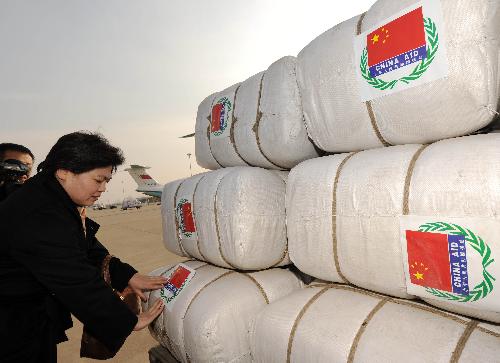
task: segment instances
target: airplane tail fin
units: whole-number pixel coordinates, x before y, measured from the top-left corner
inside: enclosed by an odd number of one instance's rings
[[[134,180],[137,184],[139,189],[149,188],[154,187],[159,185],[156,180],[152,178],[146,170],[150,168],[139,165],[131,165],[131,167],[126,169]]]

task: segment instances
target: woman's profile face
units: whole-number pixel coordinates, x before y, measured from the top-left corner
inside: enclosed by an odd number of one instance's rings
[[[112,166],[107,167],[97,168],[80,174],[76,174],[68,170],[60,169],[56,171],[56,177],[73,202],[79,206],[89,206],[93,204],[106,189],[106,184],[112,179]]]

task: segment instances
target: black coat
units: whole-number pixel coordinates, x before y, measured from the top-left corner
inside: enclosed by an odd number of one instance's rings
[[[45,347],[67,340],[64,331],[72,326],[70,313],[80,320],[92,334],[111,349],[119,348],[137,323],[137,318],[104,281],[101,275],[101,264],[108,251],[95,237],[99,225],[87,217],[85,235],[80,216],[76,207],[54,176],[43,172],[28,180],[25,185],[0,204],[0,346],[1,361],[37,361],[36,357]],[[114,257],[110,263],[110,272],[113,288],[121,292],[127,286],[129,279],[138,271]]]

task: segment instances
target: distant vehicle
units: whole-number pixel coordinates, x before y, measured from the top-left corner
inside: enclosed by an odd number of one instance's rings
[[[127,198],[123,200],[122,205],[122,210],[125,210],[133,208],[140,209],[142,206],[141,202],[139,200],[131,198]]]
[[[149,167],[138,165],[131,165],[131,167],[126,169],[135,181],[139,187],[135,191],[143,193],[150,196],[157,197],[161,197],[163,186],[150,176],[146,171]]]
[[[92,207],[93,210],[102,210],[108,208],[105,205],[101,204],[94,204]]]
[[[115,209],[118,207],[115,205],[111,205],[110,204],[109,209]]]

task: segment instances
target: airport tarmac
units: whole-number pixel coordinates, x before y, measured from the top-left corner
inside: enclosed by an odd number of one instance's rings
[[[101,225],[97,237],[113,255],[130,264],[140,272],[146,274],[159,267],[185,260],[185,258],[177,256],[167,251],[163,244],[160,205],[151,205],[140,208],[123,211],[119,208],[110,210],[89,210],[87,215]],[[132,333],[116,356],[107,362],[142,363],[149,362],[148,350],[158,344],[152,337],[147,328],[141,331]],[[96,362],[95,360],[79,358],[80,343],[82,332],[82,325],[77,319],[73,317],[74,326],[66,332],[70,341],[58,344],[58,361],[62,363],[85,362]]]

